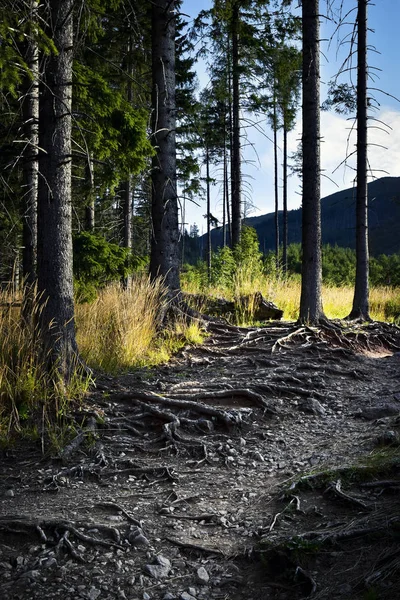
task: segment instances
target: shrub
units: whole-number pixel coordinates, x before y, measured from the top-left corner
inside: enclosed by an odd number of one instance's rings
[[[82,232],[74,236],[74,269],[76,297],[78,302],[84,302],[93,301],[97,294],[97,290],[114,281],[120,281],[134,271],[143,266],[144,261],[138,257],[133,255],[130,250],[109,242],[101,236],[88,232]]]

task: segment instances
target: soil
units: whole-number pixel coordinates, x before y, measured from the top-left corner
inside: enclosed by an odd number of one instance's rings
[[[158,599],[295,600],[309,596],[320,599],[344,598],[372,600],[400,598],[400,457],[400,357],[400,329],[374,324],[345,336],[338,327],[317,329],[275,322],[263,327],[241,328],[209,323],[209,336],[201,347],[187,347],[165,366],[113,377],[97,376],[95,389],[74,417],[82,431],[56,456],[47,456],[37,445],[18,447],[3,452],[0,470],[0,599],[107,599],[154,600]]]

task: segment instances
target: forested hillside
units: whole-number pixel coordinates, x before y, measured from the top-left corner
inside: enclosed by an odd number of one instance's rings
[[[400,251],[399,225],[400,221],[400,177],[383,177],[368,184],[369,215],[369,233],[370,251],[372,255],[377,256],[381,254],[391,255]],[[356,188],[350,188],[321,199],[322,243],[348,248],[355,249],[355,231],[356,225],[355,198]],[[275,212],[260,216],[246,218],[246,224],[254,228],[257,232],[260,243],[260,248],[264,253],[275,248]],[[288,243],[301,243],[302,208],[288,211]],[[222,246],[222,231],[215,228],[212,232],[213,248]],[[282,230],[282,213],[280,213],[281,221],[280,226]]]

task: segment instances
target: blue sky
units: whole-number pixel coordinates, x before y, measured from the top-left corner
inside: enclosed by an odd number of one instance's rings
[[[369,157],[372,169],[381,169],[375,176],[391,175],[400,177],[400,102],[390,96],[400,97],[399,57],[398,42],[400,15],[400,0],[375,0],[376,4],[369,6],[368,14],[369,31],[368,44],[375,47],[377,52],[369,51],[369,64],[379,70],[370,70],[378,76],[376,82],[369,82],[372,87],[380,88],[392,96],[375,92],[375,97],[381,107],[372,116],[385,122],[392,128],[389,135],[378,129],[371,129],[369,135],[370,146]],[[323,172],[327,175],[321,178],[322,197],[353,185],[354,173],[350,168],[337,168],[346,155],[347,143],[352,150],[355,143],[355,135],[348,141],[348,135],[351,124],[347,118],[333,113],[322,113],[321,125],[323,141],[321,151]],[[264,135],[249,130],[249,139],[256,150],[244,149],[244,158],[252,163],[244,166],[243,171],[245,187],[253,205],[252,215],[273,212],[273,146]],[[321,48],[324,54],[321,58],[322,99],[325,92],[325,85],[336,72],[347,51],[347,46],[342,46],[337,53],[338,42],[335,38],[329,46],[328,41],[321,41]],[[212,0],[183,0],[182,12],[195,17],[200,10],[209,8],[212,4]],[[193,205],[187,207],[187,223],[196,222],[200,229],[205,228],[205,208],[203,203],[200,209]],[[297,208],[301,203],[301,197],[299,193],[299,180],[292,176],[289,180],[289,208]],[[295,151],[301,132],[300,114],[294,130],[289,137],[289,152]],[[214,186],[212,197],[212,213],[218,217],[222,213],[218,186]],[[333,26],[323,18],[321,24],[321,38],[330,38]],[[203,65],[198,65],[199,80],[202,86],[207,84],[208,78]],[[343,0],[345,12],[356,6],[356,0]],[[326,0],[320,0],[321,14],[326,14]],[[337,7],[342,0],[334,0]],[[348,20],[355,17],[354,11]],[[380,148],[383,144],[388,150]]]

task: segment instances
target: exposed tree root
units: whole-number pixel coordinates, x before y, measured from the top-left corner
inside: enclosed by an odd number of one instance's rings
[[[86,428],[80,432],[69,444],[60,451],[59,456],[63,462],[67,462],[71,457],[80,447],[82,445],[89,435],[95,435],[96,431],[96,420],[93,416],[88,420]]]
[[[55,546],[57,553],[64,549],[76,560],[84,562],[83,556],[74,546],[70,538],[72,537],[79,541],[89,545],[110,548],[114,548],[123,550],[125,546],[121,545],[121,537],[117,529],[103,525],[103,524],[75,522],[55,519],[48,520],[44,519],[33,519],[23,516],[8,516],[0,518],[0,531],[9,534],[14,534],[26,536],[30,534],[36,534],[42,542],[51,546]],[[107,537],[118,541],[112,541],[100,538],[84,533],[83,529],[102,531]]]
[[[341,480],[339,479],[335,482],[331,482],[327,489],[326,488],[325,493],[329,493],[343,501],[362,509],[369,510],[370,507],[364,502],[344,492],[341,487]]]

